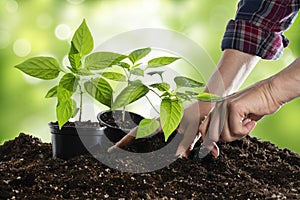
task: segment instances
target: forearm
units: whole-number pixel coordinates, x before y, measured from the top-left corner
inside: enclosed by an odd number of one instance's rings
[[[231,49],[227,49],[223,51],[223,54],[219,62],[215,71],[210,78],[205,88],[205,92],[209,92],[221,96],[226,96],[235,92],[236,92],[243,83],[255,66],[259,60],[258,56],[248,54],[237,50]]]
[[[298,58],[286,68],[280,72],[269,78],[270,82],[270,87],[272,96],[276,101],[282,105],[300,96],[300,58]]]

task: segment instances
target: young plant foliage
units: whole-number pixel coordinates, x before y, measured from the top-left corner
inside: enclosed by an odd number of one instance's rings
[[[169,137],[175,130],[178,126],[183,116],[184,109],[181,100],[177,99],[164,98],[161,103],[160,110],[160,118],[162,129],[164,133],[165,139],[165,141],[167,141]]]
[[[181,58],[175,57],[157,57],[159,58],[155,58],[149,61],[148,64],[148,68],[153,68],[165,66],[170,64],[179,59]]]
[[[204,92],[202,93],[201,93],[196,96],[199,101],[209,102],[213,102],[222,101],[224,98],[214,94]]]
[[[33,77],[41,79],[48,80],[57,78],[60,72],[61,72],[58,61],[54,58],[50,57],[41,57],[43,56],[39,57],[30,58],[27,60],[20,64],[15,66],[17,68],[23,72]]]
[[[134,50],[127,55],[114,52],[92,52],[94,47],[94,39],[84,19],[81,24],[75,32],[70,43],[68,55],[70,66],[65,66],[67,71],[60,69],[63,69],[55,58],[41,56],[28,59],[14,67],[29,75],[40,79],[47,80],[58,78],[61,73],[58,83],[47,92],[46,98],[57,97],[56,112],[57,120],[60,128],[79,112],[79,120],[81,120],[82,108],[82,94],[87,93],[98,102],[106,106],[111,110],[124,109],[130,104],[146,96],[149,103],[156,110],[151,99],[147,96],[150,91],[161,99],[160,105],[159,120],[155,119],[145,119],[140,122],[137,134],[137,138],[149,136],[161,126],[167,142],[169,137],[177,128],[183,116],[184,111],[183,102],[196,98],[201,101],[218,101],[223,99],[216,95],[205,93],[196,94],[192,91],[183,92],[178,88],[197,89],[204,86],[204,84],[195,80],[182,76],[175,77],[176,88],[171,88],[170,83],[165,82],[163,77],[164,69],[155,72],[153,68],[164,67],[173,63],[180,58],[166,56],[153,58],[144,64],[143,61],[151,52],[151,48],[147,47]],[[141,79],[145,74],[152,75],[158,74],[161,80],[155,83],[147,84]],[[118,82],[124,86],[120,92],[116,92],[109,82]],[[79,109],[73,98],[74,92],[80,92]],[[117,98],[112,97],[114,92]]]
[[[94,47],[94,43],[93,38],[89,29],[87,25],[85,20],[83,20],[83,21],[79,27],[76,31],[72,39],[71,51],[74,50],[78,51],[80,55],[80,57],[82,57],[88,54],[92,51]]]
[[[158,129],[160,125],[158,121],[155,119],[143,119],[139,124],[137,132],[136,139],[141,138],[143,138],[149,136],[149,133],[153,133]]]
[[[133,65],[139,60],[143,58],[151,52],[151,48],[144,48],[142,49],[138,49],[132,52],[128,55],[128,57],[133,64]]]
[[[110,52],[96,52],[87,56],[85,60],[85,67],[90,70],[102,70],[112,66],[118,63],[125,58],[126,58],[126,56],[121,54]]]
[[[103,78],[94,78],[96,79],[92,79],[84,83],[85,90],[86,90],[88,94],[89,94],[100,103],[109,107],[111,107],[113,92],[113,90],[109,83]]]
[[[149,90],[149,88],[141,83],[140,84],[136,83],[137,84],[132,84],[123,89],[120,94],[116,97],[116,99],[113,104],[111,108],[111,110],[115,110],[119,108],[121,108],[128,105],[133,102],[141,98],[147,94]]]

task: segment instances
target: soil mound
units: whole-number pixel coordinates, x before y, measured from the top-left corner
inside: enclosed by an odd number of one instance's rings
[[[80,156],[67,161],[52,158],[51,144],[42,142],[37,138],[22,133],[13,140],[5,142],[0,148],[0,199],[117,199],[121,198],[126,199],[300,199],[300,156],[287,149],[280,149],[269,142],[264,142],[249,136],[243,139],[230,143],[219,143],[221,154],[216,160],[209,155],[202,159],[179,159],[162,169],[146,173],[129,173],[110,168],[89,155]]]

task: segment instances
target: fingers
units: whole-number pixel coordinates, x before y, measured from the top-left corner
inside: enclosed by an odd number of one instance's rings
[[[179,126],[178,131],[179,133],[183,134],[183,138],[179,145],[178,146],[176,153],[177,156],[184,157],[188,157],[192,148],[193,148],[193,144],[199,139],[198,129],[199,125],[199,119],[193,119],[195,120],[191,120],[186,127],[182,127],[182,125]],[[198,134],[198,138],[197,136]]]

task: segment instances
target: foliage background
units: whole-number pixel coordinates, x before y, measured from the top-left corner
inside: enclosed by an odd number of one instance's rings
[[[124,0],[63,0],[59,1],[45,0],[0,0],[0,92],[1,96],[0,101],[0,143],[13,138],[21,132],[26,132],[41,138],[45,141],[50,142],[50,136],[47,123],[55,120],[55,110],[56,100],[43,99],[46,92],[53,85],[52,81],[41,81],[24,75],[13,66],[32,56],[41,55],[53,55],[63,62],[67,52],[70,39],[75,30],[85,17],[95,39],[95,46],[117,34],[140,28],[166,28],[177,31],[185,35],[203,47],[211,57],[216,64],[221,54],[220,45],[226,24],[229,19],[234,18],[237,1],[220,0],[217,2],[209,0]],[[299,121],[300,117],[300,99],[296,99],[285,106],[275,115],[265,117],[257,126],[252,134],[258,137],[272,142],[281,147],[288,148],[300,153],[300,137],[299,133],[300,127]],[[300,53],[300,20],[299,17],[285,35],[290,39],[291,43],[280,60],[276,61],[261,61],[246,81],[243,88],[279,71],[293,61]]]

